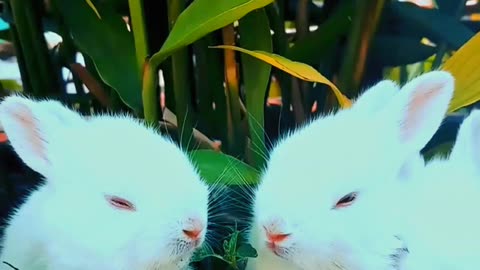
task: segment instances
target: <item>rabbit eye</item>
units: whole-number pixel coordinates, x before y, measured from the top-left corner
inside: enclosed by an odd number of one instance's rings
[[[340,199],[336,204],[334,208],[339,209],[337,208],[342,208],[350,206],[353,203],[357,196],[357,193],[355,192],[351,192]]]
[[[110,205],[117,209],[131,211],[135,211],[135,206],[129,201],[125,199],[115,196],[106,196],[106,198]]]

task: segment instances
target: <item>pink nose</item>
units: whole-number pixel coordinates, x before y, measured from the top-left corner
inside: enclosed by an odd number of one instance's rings
[[[280,243],[285,241],[290,235],[290,234],[279,232],[273,231],[266,227],[264,227],[267,239],[268,242],[272,244],[280,244]]]
[[[280,243],[285,241],[290,235],[290,234],[272,233],[267,232],[266,234],[267,236],[268,242],[270,242],[274,244],[280,244]]]
[[[194,228],[192,229],[184,229],[183,232],[189,239],[195,241],[199,239],[203,230],[204,229],[198,228]]]
[[[200,239],[203,231],[205,228],[205,226],[201,219],[197,218],[188,218],[186,225],[182,230],[185,236],[189,239],[193,241],[196,241]]]

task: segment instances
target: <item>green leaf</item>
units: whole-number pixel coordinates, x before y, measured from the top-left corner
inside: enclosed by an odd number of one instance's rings
[[[176,50],[186,46],[194,42],[200,38],[211,32],[221,28],[241,18],[250,12],[256,9],[261,8],[273,2],[275,0],[195,0],[179,16],[167,39],[163,45],[160,51],[151,57],[155,67],[162,62],[162,61]]]
[[[255,258],[259,255],[258,254],[256,250],[252,245],[248,243],[243,243],[245,244],[240,245],[237,250],[237,256],[238,256],[242,258]]]
[[[118,92],[120,97],[124,103],[134,110],[138,114],[142,114],[142,109],[141,82],[137,68],[137,63],[134,42],[132,34],[128,31],[125,23],[119,15],[99,4],[96,7],[103,19],[98,18],[94,10],[84,1],[58,1],[59,8],[63,16],[65,23],[70,30],[74,41],[81,51],[91,57],[102,80],[107,84]]]
[[[203,244],[202,247],[196,250],[191,259],[191,262],[196,262],[201,261],[206,258],[215,255],[214,251],[209,244]]]
[[[260,61],[247,54],[241,54],[241,61],[245,92],[246,90],[246,105],[248,113],[248,120],[251,142],[253,165],[257,168],[263,168],[266,161],[267,151],[264,140],[265,136],[264,131],[264,113],[265,97],[269,81],[271,69],[271,65]],[[259,9],[248,14],[239,21],[240,45],[244,48],[251,50],[259,50],[269,52],[273,52],[269,23],[267,15],[264,9]]]
[[[375,37],[372,41],[369,54],[369,61],[378,64],[383,67],[391,67],[411,64],[426,60],[436,52],[436,48],[421,43],[419,39],[408,37],[383,35]]]
[[[323,57],[331,52],[339,39],[347,33],[351,25],[351,18],[355,10],[354,7],[354,1],[342,1],[336,11],[323,23],[313,32],[303,39],[297,42],[291,47],[288,49],[286,57],[294,61],[297,61],[314,66],[318,65]]]
[[[408,27],[408,31],[421,32],[426,37],[436,42],[445,41],[447,45],[453,49],[458,49],[475,34],[467,27],[453,17],[443,13],[435,9],[424,9],[412,3],[392,1],[389,5],[390,16],[398,17],[399,19],[403,20],[405,24],[411,25],[413,27]]]
[[[209,185],[221,184],[232,185],[257,185],[260,176],[259,172],[252,167],[233,157],[222,153],[211,150],[196,150],[189,153],[193,162],[198,168],[200,175]]]

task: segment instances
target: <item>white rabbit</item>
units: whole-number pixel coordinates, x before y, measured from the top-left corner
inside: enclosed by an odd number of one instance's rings
[[[396,192],[399,185],[398,176],[409,162],[428,142],[440,125],[453,95],[454,83],[453,77],[448,72],[436,71],[420,76],[407,83],[393,97],[383,96],[385,104],[374,100],[374,106],[362,97],[375,97],[372,91],[381,91],[374,87],[361,96],[352,107],[324,117],[315,121],[279,142],[272,152],[254,200],[254,219],[249,239],[258,252],[258,258],[248,260],[247,270],[265,269],[288,270],[292,269],[317,270],[341,269],[346,270],[382,270],[397,269],[405,248],[403,241],[398,237],[401,231],[398,214],[402,208],[400,194]]]
[[[410,255],[406,257],[403,269],[408,270],[434,269],[441,270],[453,270],[457,269],[468,270],[478,269],[478,259],[480,248],[480,217],[479,213],[480,205],[479,199],[480,195],[480,111],[475,110],[464,120],[459,129],[456,140],[448,158],[438,157],[427,163],[424,169],[416,174],[407,184],[404,197],[408,197],[407,205],[406,231],[403,237],[408,245]]]
[[[187,157],[175,144],[133,118],[126,116],[96,116],[86,119],[55,101],[35,101],[21,96],[9,96],[0,103],[0,120],[15,151],[27,165],[45,177],[45,184],[33,192],[11,217],[5,231],[0,257],[1,269],[11,269],[5,262],[21,270],[74,270],[86,269],[121,270],[186,269],[193,251],[205,240],[208,204],[208,189]]]

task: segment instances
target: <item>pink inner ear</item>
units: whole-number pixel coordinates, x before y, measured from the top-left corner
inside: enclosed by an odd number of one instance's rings
[[[425,110],[428,110],[429,104],[435,96],[439,93],[438,90],[444,87],[444,83],[434,82],[429,81],[427,82],[423,82],[417,85],[416,88],[425,88],[421,91],[418,91],[413,97],[411,101],[408,105],[406,113],[406,117],[403,122],[401,137],[402,141],[407,141],[411,140],[415,133],[416,133],[423,123],[421,123],[423,118],[422,116],[426,113]]]
[[[32,150],[36,156],[48,162],[48,161],[45,155],[45,141],[40,134],[38,126],[38,122],[33,115],[30,110],[21,109],[14,112],[13,113],[14,118],[20,123],[23,128],[24,135],[25,135],[27,140],[30,144]]]

